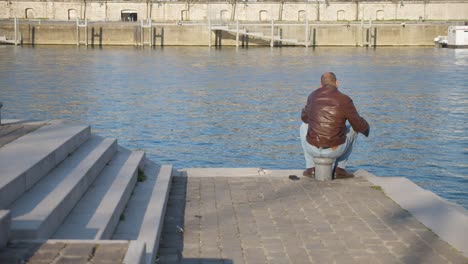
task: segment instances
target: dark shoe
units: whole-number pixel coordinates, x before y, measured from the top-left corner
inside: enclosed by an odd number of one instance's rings
[[[311,168],[307,168],[307,169],[303,171],[303,176],[310,177],[310,178],[314,178],[315,174],[315,168],[313,167]]]
[[[336,167],[334,175],[335,177],[335,179],[340,179],[353,178],[354,176],[355,175],[349,172],[344,169],[337,167]]]

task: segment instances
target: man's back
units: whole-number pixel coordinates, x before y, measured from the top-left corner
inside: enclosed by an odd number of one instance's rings
[[[346,95],[340,92],[336,86],[328,84],[316,90],[309,95],[305,110],[307,117],[304,121],[309,124],[309,127],[306,140],[311,144],[317,147],[333,147],[344,143],[346,139],[346,120],[348,120],[355,131],[363,133],[370,128],[365,120],[359,116],[351,99]]]

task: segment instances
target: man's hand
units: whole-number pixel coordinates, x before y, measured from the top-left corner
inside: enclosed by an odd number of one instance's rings
[[[369,136],[370,131],[370,127],[365,131],[364,130],[363,135],[367,137]]]

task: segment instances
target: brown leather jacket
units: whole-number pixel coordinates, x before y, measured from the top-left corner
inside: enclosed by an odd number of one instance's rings
[[[346,121],[347,119],[355,131],[363,134],[367,137],[369,133],[369,126],[367,122],[364,118],[360,117],[350,97],[338,91],[337,87],[332,85],[327,85],[316,90],[309,95],[306,106],[302,111],[301,117],[302,121],[309,124],[308,128],[307,139],[308,143],[317,147],[334,147],[343,144],[346,140]]]

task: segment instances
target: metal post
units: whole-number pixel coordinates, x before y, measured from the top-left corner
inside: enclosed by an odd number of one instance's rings
[[[15,39],[14,44],[17,45],[18,45],[18,19],[16,16],[14,19],[14,31]]]
[[[370,45],[370,29],[366,29],[366,46],[369,47]]]
[[[152,22],[150,19],[150,25],[151,23],[150,28],[150,36],[151,40],[150,38],[150,44],[152,48],[154,45],[154,32],[152,26]]]
[[[211,34],[212,36],[211,23],[211,19],[209,15],[208,18],[208,28],[209,32],[208,33],[209,46],[210,48],[212,46],[211,41],[212,43],[212,38]]]
[[[143,20],[140,20],[140,45],[143,46],[144,46],[144,29]]]
[[[376,47],[377,43],[377,29],[378,28],[374,27],[374,34],[373,43],[374,49]]]
[[[319,181],[328,181],[332,180],[333,163],[333,159],[329,158],[320,158],[314,157],[313,160],[315,164],[315,179]]]
[[[272,18],[271,23],[271,39],[270,46],[273,47],[274,45],[274,21]]]
[[[85,18],[85,32],[86,36],[85,37],[85,42],[86,40],[85,46],[88,46],[88,27],[87,18]]]
[[[305,46],[308,47],[309,45],[309,20],[310,19],[306,18],[305,36]]]
[[[360,46],[363,46],[364,40],[363,30],[364,24],[363,18],[361,19],[360,32],[361,38],[361,42]]]
[[[316,41],[317,43],[316,38],[316,28],[313,28],[313,29],[312,44],[315,49],[316,45]]]
[[[237,20],[236,23],[236,47],[240,46],[239,45],[239,20]]]
[[[77,17],[76,22],[76,35],[77,43],[75,43],[79,46],[80,45],[79,32],[80,29],[79,24],[79,20]]]

